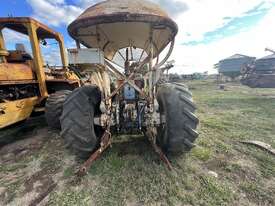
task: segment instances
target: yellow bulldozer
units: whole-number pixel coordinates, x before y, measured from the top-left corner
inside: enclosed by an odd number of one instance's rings
[[[45,25],[31,18],[19,17],[13,17],[11,18],[0,18],[0,129],[4,128],[27,119],[35,112],[45,111],[47,121],[50,126],[55,128],[60,127],[59,118],[62,112],[63,101],[71,91],[80,86],[80,80],[74,72],[68,70],[68,63],[65,51],[63,37],[58,33],[52,30]],[[60,51],[62,66],[58,67],[52,67],[44,63],[44,59],[42,54],[41,43],[45,43],[47,39],[53,39],[58,43]],[[15,50],[6,50],[6,43],[3,33],[3,29],[8,29],[27,36],[31,45],[31,53],[27,52],[23,44],[16,44]]]

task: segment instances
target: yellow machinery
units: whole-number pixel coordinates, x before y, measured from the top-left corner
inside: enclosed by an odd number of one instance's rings
[[[59,111],[62,107],[63,102],[60,102],[60,97],[66,98],[64,97],[69,94],[71,90],[80,86],[80,80],[74,73],[68,70],[68,66],[63,39],[61,35],[35,20],[31,18],[19,17],[14,17],[10,18],[0,18],[0,129],[4,128],[8,126],[26,119],[35,111],[44,111],[45,105],[49,108],[46,107],[46,118],[50,126],[58,125],[59,118],[55,118],[63,111]],[[59,46],[62,65],[60,68],[48,66],[44,64],[43,58],[40,46],[40,42],[45,42],[45,39],[53,39],[57,41]],[[2,32],[5,28],[27,35],[30,41],[32,50],[32,55],[27,53],[22,44],[17,44],[16,49],[11,51],[6,50],[6,47]]]

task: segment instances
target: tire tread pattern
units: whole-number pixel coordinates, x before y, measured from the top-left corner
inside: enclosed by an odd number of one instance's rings
[[[159,103],[160,107],[160,112],[165,115],[166,119],[166,124],[158,129],[158,142],[165,152],[176,154],[182,153],[190,150],[194,147],[194,143],[197,138],[199,134],[196,130],[199,120],[195,114],[196,107],[194,103],[192,98],[192,94],[184,84],[180,83],[166,83],[159,86],[157,94],[157,99]]]
[[[65,146],[70,149],[78,156],[81,158],[86,158],[98,147],[100,139],[100,132],[98,133],[96,132],[94,124],[94,116],[96,111],[99,106],[101,99],[101,93],[98,87],[89,85],[90,86],[84,86],[73,91],[66,101],[65,101],[62,115],[60,119],[61,123],[61,135],[65,141]]]
[[[71,94],[71,91],[69,90],[61,90],[49,95],[51,96],[49,96],[47,99],[45,106],[45,115],[46,121],[49,127],[50,127],[53,129],[59,129],[61,128],[60,121],[60,117],[62,114],[63,108],[63,104],[65,101],[67,97],[67,96]]]

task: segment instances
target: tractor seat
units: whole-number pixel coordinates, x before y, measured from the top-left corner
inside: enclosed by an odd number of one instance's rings
[[[0,57],[5,57],[9,56],[9,52],[8,51],[4,49],[0,49]]]
[[[28,60],[32,60],[32,56],[28,53],[26,51],[24,44],[19,43],[15,44],[15,50],[9,51],[9,56],[7,58],[7,62],[12,63],[24,63]]]
[[[9,51],[9,56],[7,56],[7,62],[12,63],[23,63],[27,61],[28,60],[32,60],[32,59],[31,55],[25,52],[14,50],[13,51]]]
[[[9,52],[8,51],[4,49],[0,49],[0,63],[2,63],[6,62],[6,57],[9,56]]]

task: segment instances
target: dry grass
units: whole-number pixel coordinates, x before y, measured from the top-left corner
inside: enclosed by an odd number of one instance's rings
[[[238,140],[259,140],[270,144],[275,148],[275,89],[251,89],[235,84],[226,84],[226,91],[219,90],[217,85],[213,82],[207,81],[195,81],[189,83],[198,107],[197,114],[201,121],[199,130],[200,136],[197,142],[198,146],[189,153],[179,157],[170,159],[175,168],[174,172],[169,172],[152,150],[146,140],[142,137],[117,137],[112,147],[93,165],[88,175],[81,180],[75,178],[74,174],[76,167],[80,164],[64,147],[63,142],[58,135],[44,126],[36,129],[36,132],[27,133],[23,139],[0,148],[0,205],[17,205],[22,201],[29,204],[38,200],[39,195],[46,191],[51,185],[57,183],[57,185],[41,203],[43,205],[178,205],[275,205],[275,157],[262,150],[246,145],[239,144]],[[218,177],[213,177],[213,173],[217,173]]]

